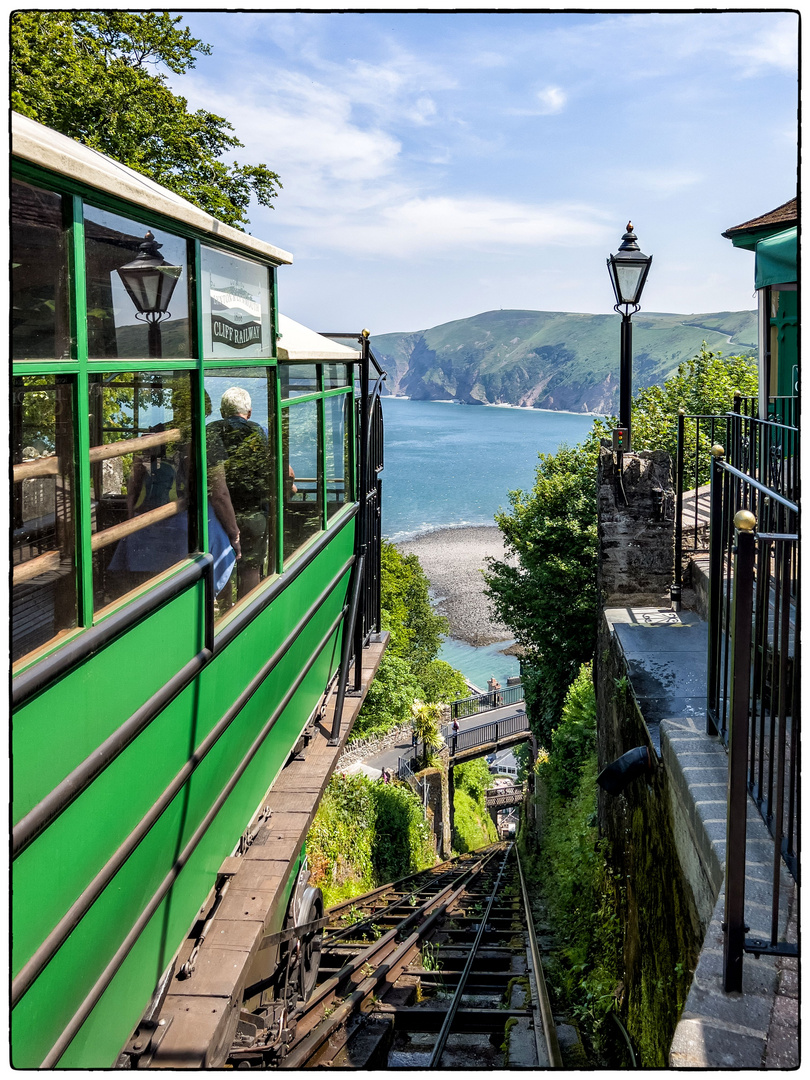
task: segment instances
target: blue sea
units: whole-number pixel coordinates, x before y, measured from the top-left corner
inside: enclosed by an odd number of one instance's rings
[[[527,409],[416,401],[400,398],[384,398],[385,452],[382,522],[383,534],[395,542],[443,528],[494,524],[494,515],[499,508],[509,508],[508,491],[532,488],[538,452],[553,453],[563,442],[573,446],[584,438],[594,421],[592,416]],[[463,672],[468,679],[483,689],[492,674],[504,685],[507,677],[520,673],[517,658],[502,653],[508,642],[477,648],[450,638],[444,644],[441,657]]]

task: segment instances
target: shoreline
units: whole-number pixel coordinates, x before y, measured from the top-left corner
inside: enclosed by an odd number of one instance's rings
[[[494,525],[443,527],[394,544],[403,555],[416,554],[430,583],[436,610],[449,620],[449,636],[473,646],[480,646],[513,641],[515,636],[493,617],[488,600],[484,593],[482,571],[486,566],[486,558],[506,559],[501,531]]]
[[[546,413],[554,415],[569,415],[587,417],[604,417],[604,412],[581,411],[554,409],[547,409],[531,406],[521,406],[510,403],[482,403],[476,403],[475,407],[511,409],[536,413]],[[387,400],[416,400],[421,403],[442,404],[455,404],[472,405],[468,402],[461,402],[456,399],[413,399],[407,395],[386,394],[382,399],[383,403]]]

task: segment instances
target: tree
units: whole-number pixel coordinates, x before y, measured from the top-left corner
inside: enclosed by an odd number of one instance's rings
[[[447,619],[434,613],[429,596],[429,582],[415,554],[403,556],[392,543],[383,539],[381,555],[381,602],[383,627],[391,632],[392,638],[389,648],[394,654],[408,660],[418,677],[422,669],[436,658],[448,626]]]
[[[533,490],[510,492],[511,510],[495,515],[510,554],[516,557],[516,563],[492,561],[484,581],[499,620],[509,627],[525,650],[521,665],[528,711],[534,730],[547,748],[560,717],[567,690],[583,663],[592,658],[596,635],[597,597],[596,576],[597,556],[596,472],[600,439],[607,438],[616,418],[596,421],[585,442],[573,448],[563,446],[553,455],[540,454]],[[752,396],[758,391],[756,369],[749,357],[727,357],[703,348],[662,385],[639,389],[632,402],[633,445],[676,452],[678,408],[699,415],[722,414],[733,407],[735,391]],[[708,459],[708,437],[704,437],[703,451]],[[694,424],[686,433],[694,438]],[[699,473],[698,484],[706,481]]]
[[[413,726],[417,741],[423,745],[423,767],[427,767],[431,752],[438,752],[444,744],[439,727],[441,708],[439,704],[433,703],[425,703],[419,700],[414,700],[412,704]]]
[[[597,605],[596,569],[597,563],[596,472],[598,442],[592,438],[585,444],[572,448],[562,445],[555,455],[540,454],[532,492],[510,492],[511,509],[495,516],[504,536],[507,553],[517,557],[516,562],[490,560],[485,590],[493,603],[496,616],[510,628],[525,651],[522,661],[527,707],[540,740],[546,745],[558,718],[566,692],[581,664],[592,657],[595,640]]]
[[[384,732],[405,723],[411,715],[411,707],[420,690],[409,663],[386,650],[375,676],[369,686],[366,697],[353,729],[354,736],[359,737],[368,735],[374,732]]]
[[[734,408],[735,394],[750,397],[757,395],[758,375],[755,359],[747,356],[723,357],[721,352],[708,350],[705,340],[700,350],[693,358],[679,366],[676,373],[668,378],[662,386],[654,385],[641,389],[633,396],[631,417],[634,447],[665,450],[675,459],[677,451],[677,414],[681,407],[688,416],[721,416]],[[693,446],[698,443],[699,457],[697,475],[697,485],[708,483],[711,443],[710,430],[704,422],[698,434],[696,422],[687,418],[685,422],[685,447]],[[609,439],[609,430],[616,424],[615,417],[604,421],[595,421],[594,432],[601,437]],[[693,467],[684,477],[684,489],[694,487],[696,477]]]
[[[196,54],[209,55],[212,47],[192,36],[180,18],[164,12],[89,11],[16,11],[11,18],[11,108],[114,158],[172,190],[224,222],[239,228],[248,223],[247,212],[252,197],[268,208],[281,186],[278,175],[263,164],[243,165],[221,161],[222,155],[244,145],[230,133],[234,127],[224,118],[202,109],[189,112],[186,99],[171,92],[161,66],[180,76],[195,66]]]
[[[419,680],[422,691],[420,695],[425,701],[447,703],[469,696],[469,690],[463,675],[444,660],[435,659],[427,663],[419,672]]]

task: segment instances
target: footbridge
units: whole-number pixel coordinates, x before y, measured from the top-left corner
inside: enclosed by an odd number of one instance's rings
[[[526,783],[492,788],[486,792],[486,803],[487,809],[496,811],[519,805],[524,799],[527,789]]]
[[[474,726],[460,728],[458,732],[454,732],[450,724],[441,729],[444,744],[439,754],[443,762],[450,768],[493,752],[511,747],[527,741],[534,740],[525,711],[521,710]],[[397,777],[404,780],[418,768],[421,755],[418,748],[398,757]]]

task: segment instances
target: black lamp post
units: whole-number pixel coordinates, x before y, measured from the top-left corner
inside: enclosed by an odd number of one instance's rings
[[[184,268],[167,263],[159,253],[162,244],[156,242],[153,233],[149,231],[140,245],[138,257],[117,271],[125,288],[136,308],[136,318],[148,324],[148,346],[150,358],[161,358],[162,348],[160,322],[171,317],[168,308],[174,289]]]
[[[640,299],[653,256],[645,256],[639,249],[632,224],[628,221],[627,230],[622,238],[622,243],[617,254],[608,256],[607,264],[617,302],[613,309],[622,314],[620,360],[620,401],[619,424],[626,432],[626,444],[622,449],[629,450],[631,446],[632,349],[632,331],[631,316],[640,309]]]

